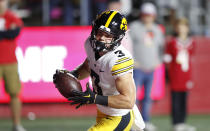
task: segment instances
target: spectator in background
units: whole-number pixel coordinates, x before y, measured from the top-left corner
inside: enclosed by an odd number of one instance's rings
[[[132,5],[132,1],[130,0],[109,0],[108,3],[108,10],[116,10],[120,11],[123,15],[127,16],[131,11]]]
[[[196,131],[195,127],[185,124],[185,122],[187,114],[187,100],[188,92],[193,86],[193,84],[191,80],[191,72],[192,68],[191,63],[192,54],[193,54],[195,48],[195,44],[194,40],[190,37],[189,36],[189,27],[188,20],[185,18],[181,18],[177,20],[175,28],[175,33],[176,31],[177,36],[170,41],[168,43],[166,47],[166,57],[165,61],[168,63],[169,79],[171,90],[172,115],[172,119],[173,129],[175,131]]]
[[[92,9],[93,18],[94,20],[96,16],[100,14],[107,9],[108,3],[109,0],[92,0],[92,6],[91,10]]]
[[[6,92],[9,94],[10,98],[10,106],[12,115],[13,127],[13,131],[25,131],[20,122],[21,112],[21,103],[18,97],[18,93],[20,92],[20,88],[21,86],[18,74],[17,62],[15,54],[16,44],[15,39],[18,35],[22,26],[23,26],[23,22],[12,13],[8,8],[8,0],[0,0],[0,78],[3,78]]]
[[[142,102],[142,115],[144,120],[146,124],[146,126],[145,130],[149,131],[153,131],[157,129],[156,128],[150,121],[151,98],[151,90],[153,81],[154,71],[162,62],[164,39],[163,33],[158,25],[154,23],[156,16],[156,10],[155,6],[151,3],[144,3],[141,7],[141,19],[135,21],[130,24],[130,35],[133,42],[133,53],[135,61],[134,74],[134,78],[136,86],[136,87],[140,86],[144,86],[144,98]],[[137,99],[137,101],[137,106],[139,103]]]
[[[114,10],[121,11],[122,4],[120,0],[109,0],[108,3],[108,10]]]
[[[166,31],[166,36],[169,37],[173,36],[174,34],[173,35],[174,31],[173,32],[176,20],[176,9],[172,8],[168,8],[168,14],[169,12],[168,16],[165,16],[165,20],[164,24]]]
[[[128,15],[131,11],[132,6],[131,8],[132,1],[130,0],[93,0],[95,1],[94,4],[95,5],[97,14],[99,14],[102,12],[100,11],[109,10],[115,10],[119,11],[124,15],[126,15],[124,16]]]
[[[74,10],[76,9],[74,9],[76,5],[74,2],[75,1],[69,0],[50,0],[50,17],[53,19],[58,19],[62,14],[63,16],[63,25],[73,25],[74,23]],[[59,5],[62,5],[62,8],[59,8]]]

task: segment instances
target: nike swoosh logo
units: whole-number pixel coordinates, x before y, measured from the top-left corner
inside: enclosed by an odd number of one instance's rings
[[[89,98],[90,98],[90,94],[87,96],[83,96]]]

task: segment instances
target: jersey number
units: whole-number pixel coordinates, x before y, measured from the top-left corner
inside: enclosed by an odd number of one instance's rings
[[[117,57],[121,57],[126,55],[120,50],[116,50],[118,51],[113,52],[119,56]]]
[[[101,87],[98,85],[100,81],[99,75],[97,74],[91,69],[91,74],[90,74],[92,79],[94,80],[94,83],[97,88],[97,94],[99,95],[103,95]],[[95,91],[95,88],[94,89]]]

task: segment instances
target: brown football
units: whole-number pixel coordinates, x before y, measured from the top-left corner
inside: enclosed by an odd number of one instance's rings
[[[55,85],[58,90],[61,94],[62,95],[67,98],[75,96],[74,95],[73,91],[72,93],[73,90],[82,91],[82,87],[80,83],[77,78],[76,78],[70,73],[59,71],[61,72],[56,72],[57,76],[56,80],[56,84]]]

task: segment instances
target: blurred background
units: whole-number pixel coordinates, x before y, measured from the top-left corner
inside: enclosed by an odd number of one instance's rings
[[[209,30],[210,26],[209,7],[210,5],[208,0],[156,0],[158,1],[152,0],[101,0],[43,0],[10,0],[10,7],[19,17],[23,19],[25,26],[46,26],[69,25],[91,25],[92,20],[96,17],[96,15],[108,8],[115,8],[120,9],[122,13],[126,16],[129,22],[130,22],[138,18],[139,10],[141,4],[145,2],[152,2],[157,6],[158,12],[157,22],[166,25],[170,24],[172,20],[176,17],[180,17],[184,16],[188,18],[193,28],[191,28],[193,34],[198,35],[210,36]]]
[[[24,25],[17,39],[16,58],[17,56],[19,74],[22,88],[19,96],[23,103],[22,112],[24,127],[30,131],[66,130],[77,131],[85,130],[95,123],[96,107],[91,105],[83,107],[77,110],[70,106],[67,102],[59,93],[52,83],[52,76],[56,69],[64,68],[69,70],[73,69],[86,58],[83,45],[86,38],[90,35],[92,22],[96,17],[96,15],[107,9],[116,9],[121,11],[126,17],[129,23],[139,19],[140,7],[144,2],[152,2],[157,8],[157,13],[156,22],[161,25],[165,35],[166,43],[173,35],[173,28],[176,18],[182,17],[186,17],[189,21],[191,33],[196,42],[195,52],[192,59],[192,76],[194,85],[189,94],[188,110],[189,114],[187,122],[197,127],[197,131],[210,131],[210,100],[210,78],[209,80],[210,68],[210,0],[10,0],[9,8],[20,18],[24,21]],[[170,106],[170,91],[167,80],[164,64],[155,71],[155,82],[153,83],[152,92],[153,105],[152,110],[152,122],[157,126],[160,131],[167,131],[171,130]],[[12,125],[10,121],[11,114],[9,108],[9,96],[5,93],[4,82],[0,80],[0,131],[9,131]],[[131,42],[127,36],[123,42],[126,46],[130,47]],[[137,99],[142,99],[143,95],[140,91]],[[89,79],[80,82],[84,85]]]

